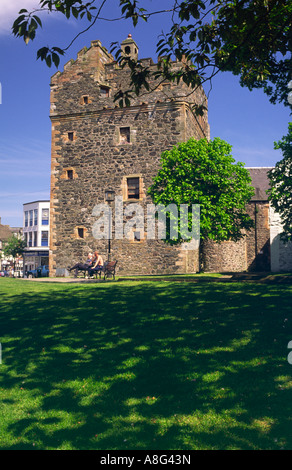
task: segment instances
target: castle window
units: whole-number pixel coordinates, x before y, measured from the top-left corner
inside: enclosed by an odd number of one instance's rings
[[[139,199],[140,189],[140,182],[138,177],[129,177],[131,178],[127,178],[127,198],[130,199]]]
[[[78,236],[78,237],[83,239],[84,237],[84,228],[80,227],[77,228]]]
[[[121,144],[130,143],[130,127],[121,127],[120,130],[120,142]]]
[[[83,101],[83,105],[84,103],[85,105],[89,103],[89,97],[88,96],[84,96],[82,97]]]
[[[82,240],[86,238],[87,236],[87,231],[88,231],[86,227],[79,225],[81,226],[76,226],[74,229],[74,234],[73,232],[72,237],[78,240]]]
[[[104,86],[100,86],[100,95],[103,97],[109,97],[109,89],[110,91],[109,87]]]
[[[68,168],[64,168],[61,175],[61,179],[66,180],[72,180],[78,177],[78,176],[74,168],[70,167]]]
[[[74,132],[68,132],[68,139],[69,141],[73,141],[74,137]]]
[[[141,240],[141,236],[140,231],[134,231],[134,241],[137,242],[135,241],[140,242]]]

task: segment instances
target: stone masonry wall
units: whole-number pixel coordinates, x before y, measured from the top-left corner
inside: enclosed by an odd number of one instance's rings
[[[211,240],[206,241],[204,244],[204,268],[206,272],[242,272],[247,270],[246,240],[244,239],[237,242],[227,241],[216,243]]]
[[[247,211],[254,223],[254,228],[245,234],[244,238],[237,242],[230,242],[216,243],[209,240],[206,244],[204,251],[206,262],[205,269],[209,272],[231,272],[254,271],[270,271],[270,237],[269,214],[269,206],[268,202],[254,201],[247,204]]]
[[[265,201],[253,201],[248,206],[248,212],[254,223],[255,228],[248,233],[246,238],[247,250],[247,269],[250,271],[260,271],[265,272],[270,271],[270,237],[269,214],[269,203]]]

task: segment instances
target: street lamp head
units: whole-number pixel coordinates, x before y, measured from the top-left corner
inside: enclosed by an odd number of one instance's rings
[[[115,192],[112,190],[105,190],[105,199],[107,202],[111,202],[114,201]]]

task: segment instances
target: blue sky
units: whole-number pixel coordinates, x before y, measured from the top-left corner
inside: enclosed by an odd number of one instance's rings
[[[76,20],[68,21],[56,15],[51,18],[46,14],[42,14],[43,26],[35,40],[27,45],[22,40],[14,38],[11,34],[11,25],[21,7],[28,9],[39,4],[36,0],[0,0],[0,80],[2,87],[2,102],[0,106],[0,215],[2,224],[21,227],[23,203],[50,198],[50,171],[51,125],[49,117],[50,78],[56,71],[55,67],[49,68],[42,62],[36,60],[36,51],[44,45],[65,47],[78,32],[80,25]],[[274,150],[274,143],[287,133],[288,123],[291,119],[289,109],[281,105],[272,105],[261,90],[250,91],[241,87],[237,78],[228,73],[222,73],[215,78],[209,100],[209,121],[212,139],[217,136],[232,145],[235,160],[244,162],[247,167],[273,166],[282,156],[279,150]],[[122,42],[130,32],[138,45],[140,57],[152,57],[156,62],[156,46],[157,36],[163,29],[167,31],[168,21],[164,15],[155,17],[148,23],[141,23],[135,29],[129,21],[111,22],[101,21],[92,29],[78,38],[62,60],[59,69],[63,71],[63,66],[69,59],[77,57],[77,52],[85,46],[89,47],[91,40],[99,39],[109,51],[112,40]],[[103,15],[109,17],[119,17],[118,0],[108,0],[108,6]],[[141,5],[148,5],[149,11],[153,11],[157,6],[157,1],[141,0]],[[169,6],[169,0],[159,0],[159,10]],[[84,21],[84,26],[89,25]]]

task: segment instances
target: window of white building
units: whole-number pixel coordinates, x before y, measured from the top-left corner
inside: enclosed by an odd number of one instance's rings
[[[48,225],[49,223],[49,209],[42,209],[42,225]]]
[[[42,231],[41,234],[41,246],[48,246],[48,233],[50,232],[46,231]]]

